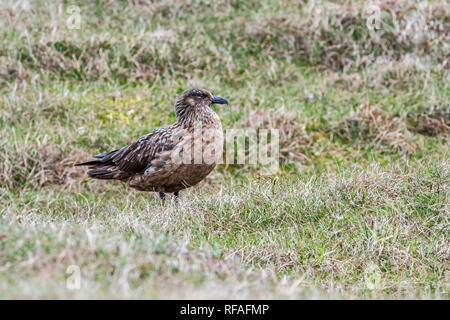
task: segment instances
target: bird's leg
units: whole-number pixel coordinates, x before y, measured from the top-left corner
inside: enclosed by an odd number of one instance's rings
[[[177,191],[178,192],[174,192],[174,199],[176,204],[179,204],[179,192]]]
[[[165,202],[165,193],[161,191],[159,193],[160,198],[162,202],[163,205]]]

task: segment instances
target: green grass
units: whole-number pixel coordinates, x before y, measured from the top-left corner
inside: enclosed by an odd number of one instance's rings
[[[444,42],[449,23],[449,5],[438,1],[404,1],[389,5],[396,18],[392,28],[387,27],[393,17],[384,10],[384,24],[378,40],[367,30],[362,1],[328,2],[314,6],[308,2],[280,1],[188,1],[112,1],[80,2],[82,18],[80,31],[66,28],[66,4],[59,6],[50,1],[30,1],[30,7],[16,5],[16,1],[2,1],[0,12],[0,298],[401,298],[449,299],[449,144],[450,104],[448,46]],[[275,176],[261,176],[257,165],[219,165],[201,185],[181,193],[181,205],[161,205],[156,194],[136,192],[117,182],[87,180],[83,169],[72,167],[76,162],[126,144],[152,130],[176,121],[173,106],[175,96],[189,87],[202,87],[230,100],[230,105],[216,108],[225,129],[253,127],[280,129],[281,165]],[[68,266],[77,264],[81,271],[81,290],[69,290],[66,285]],[[425,24],[417,30],[405,29],[416,11],[422,14]]]

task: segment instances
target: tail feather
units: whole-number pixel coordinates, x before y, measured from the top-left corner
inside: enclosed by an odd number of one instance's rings
[[[112,154],[118,150],[116,150],[108,153],[104,153],[93,156],[93,157],[99,159],[75,164],[75,166],[90,166],[89,170],[87,171],[87,175],[92,178],[99,179],[126,179],[130,177],[131,173],[123,171],[116,167],[111,157],[106,157]]]
[[[86,166],[99,165],[103,163],[99,160],[94,160],[92,161],[91,161],[80,163],[75,164],[75,166]]]
[[[102,153],[92,157],[96,158],[101,160],[96,160],[80,163],[74,165],[76,166],[90,166],[101,165],[105,165],[109,164],[107,160],[106,162],[102,159],[109,153]]]
[[[89,177],[99,179],[116,179],[120,180],[129,178],[130,177],[130,173],[119,170],[121,169],[110,167],[100,167],[102,168],[88,170],[87,173]]]
[[[117,170],[112,170],[109,168],[98,168],[100,169],[96,169],[88,170],[87,173],[89,177],[100,179],[114,179],[117,173]]]

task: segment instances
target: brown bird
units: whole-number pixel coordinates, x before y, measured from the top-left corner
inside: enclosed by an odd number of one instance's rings
[[[94,156],[97,160],[76,164],[78,166],[91,166],[87,172],[88,176],[97,179],[114,179],[124,181],[131,187],[141,191],[148,191],[159,192],[160,198],[164,203],[165,193],[173,193],[177,202],[180,190],[196,185],[211,172],[222,155],[223,145],[223,135],[221,123],[219,118],[212,108],[212,104],[229,104],[225,98],[213,96],[209,91],[201,89],[190,89],[178,96],[175,102],[175,110],[177,122],[167,127],[155,130],[126,146],[108,153],[104,153]]]

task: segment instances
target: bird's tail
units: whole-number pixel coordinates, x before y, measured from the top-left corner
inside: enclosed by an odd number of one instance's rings
[[[99,154],[92,157],[99,159],[101,160],[95,160],[81,163],[75,164],[75,166],[92,166],[104,164],[105,163],[101,161],[107,154],[105,153],[101,153],[103,154]]]
[[[87,175],[92,178],[99,179],[125,179],[129,177],[128,173],[122,171],[118,168],[110,161],[104,161],[107,159],[103,159],[107,154],[104,153],[94,156],[94,158],[98,158],[100,160],[94,160],[75,164],[75,166],[90,166],[89,170],[87,171]]]
[[[102,162],[98,160],[95,160],[91,161],[80,163],[75,164],[75,166],[90,166],[101,165],[102,163]]]
[[[92,169],[87,171],[87,175],[92,178],[99,179],[122,179],[126,178],[121,171],[116,168],[106,167],[99,167],[101,168]]]

